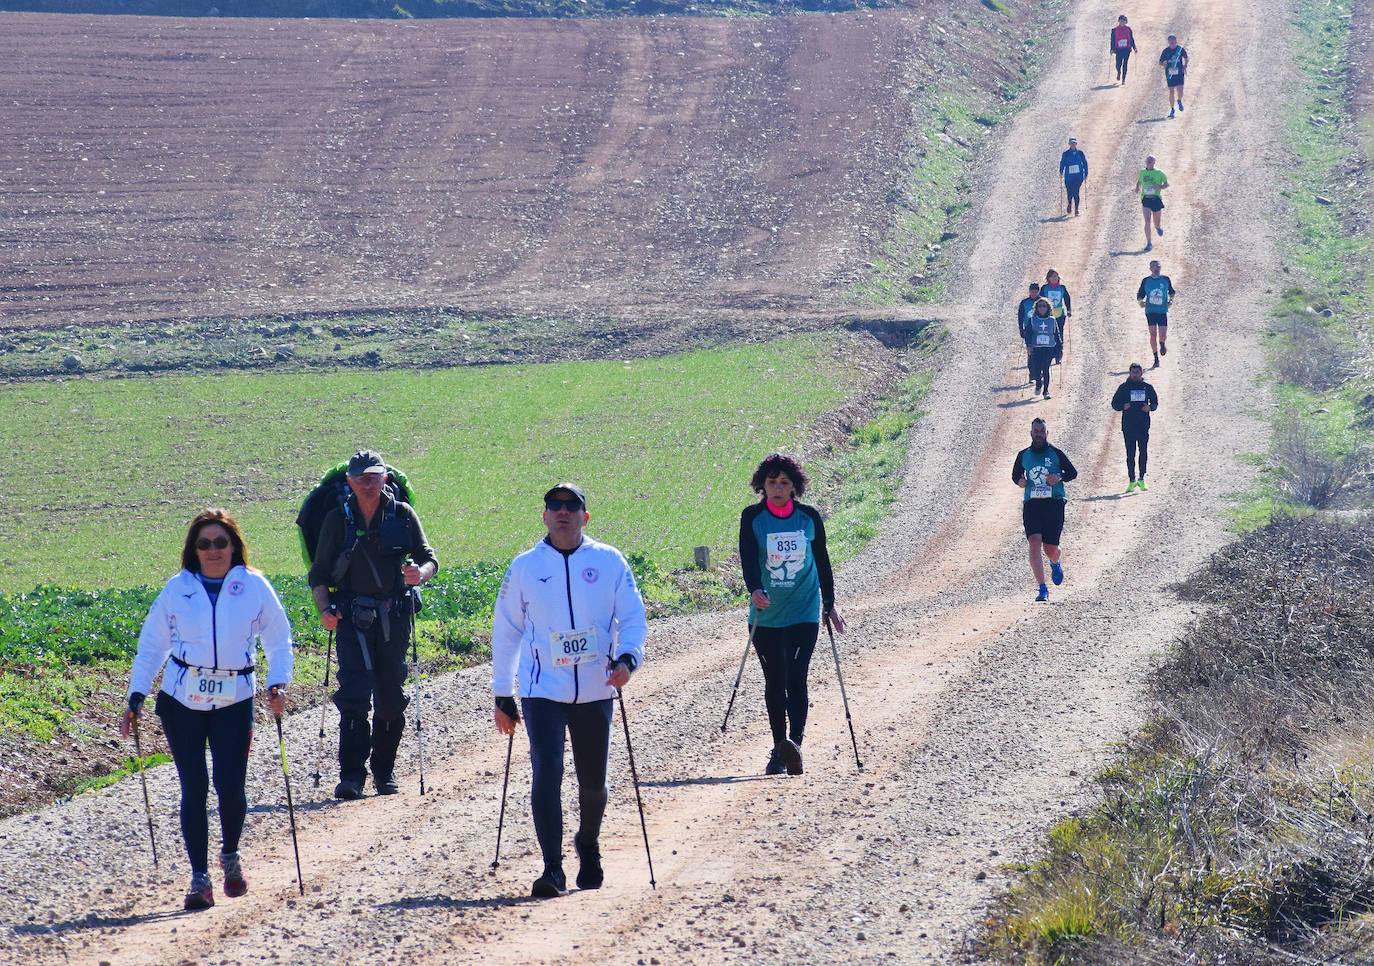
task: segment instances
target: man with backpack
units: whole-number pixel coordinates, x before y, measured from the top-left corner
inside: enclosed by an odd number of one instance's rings
[[[348,495],[324,515],[308,580],[324,629],[337,632],[338,688],[332,698],[340,712],[339,777],[335,798],[360,799],[369,763],[377,794],[395,794],[400,790],[392,775],[404,725],[406,657],[413,610],[419,604],[415,588],[432,578],[439,566],[414,509],[400,498],[391,472],[379,454],[365,449],[348,460],[346,479]]]

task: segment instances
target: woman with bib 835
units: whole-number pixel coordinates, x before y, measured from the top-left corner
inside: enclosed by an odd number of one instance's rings
[[[817,508],[798,502],[810,481],[800,465],[790,457],[774,453],[762,461],[751,478],[751,488],[765,497],[741,512],[739,550],[745,583],[750,594],[749,630],[765,677],[765,699],[774,745],[764,773],[798,775],[803,773],[801,750],[808,708],[807,675],[822,616],[841,634],[846,625],[834,606],[833,574],[827,549],[823,521]]]
[[[180,820],[193,876],[184,908],[203,909],[215,904],[207,863],[208,842],[206,745],[210,748],[223,837],[220,858],[226,896],[237,897],[248,891],[237,849],[247,811],[245,788],[248,757],[252,739],[257,649],[260,640],[269,662],[269,705],[276,715],[284,713],[284,687],[291,679],[293,660],[289,621],[272,586],[260,572],[247,566],[247,551],[237,524],[225,510],[211,507],[192,520],[182,549],[182,570],[167,583],[152,606],[142,628],[132,669],[127,712],[121,717],[121,734],[127,737],[159,670],[163,676],[156,706],[181,783]]]

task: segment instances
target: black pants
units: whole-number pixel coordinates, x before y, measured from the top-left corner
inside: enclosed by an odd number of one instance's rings
[[[788,738],[800,745],[803,739],[809,704],[807,685],[809,665],[818,637],[819,623],[806,623],[777,627],[758,626],[754,631],[754,646],[765,677],[765,701],[774,744]]]
[[[531,797],[532,816],[545,867],[549,869],[561,868],[563,825],[561,790],[564,768],[565,734],[571,738],[574,765],[579,787],[579,840],[590,843],[597,842],[608,798],[607,777],[610,727],[614,709],[613,699],[580,704],[560,702],[541,698],[524,698],[521,702],[530,748],[532,772]]]
[[[340,713],[339,763],[341,780],[363,783],[369,761],[376,782],[391,778],[405,723],[403,714],[408,703],[403,688],[407,675],[406,653],[409,645],[410,618],[406,600],[383,605],[377,618],[367,630],[360,630],[352,619],[352,601],[341,602],[342,617],[336,631],[337,675],[339,685],[332,698]],[[371,727],[368,720],[369,710],[372,714]],[[363,647],[368,648],[365,661]]]
[[[225,708],[194,711],[160,690],[155,705],[177,769],[181,787],[180,822],[193,875],[207,873],[208,828],[207,801],[210,779],[206,769],[205,752],[208,743],[213,764],[213,782],[218,798],[222,839],[221,852],[237,852],[247,810],[245,787],[247,766],[253,731],[253,700],[243,700]]]
[[[1146,474],[1148,455],[1149,427],[1131,428],[1123,428],[1123,435],[1126,452],[1126,461],[1129,479],[1134,482],[1137,478],[1136,467],[1136,451],[1139,450],[1139,477],[1143,479]]]
[[[1065,187],[1068,204],[1077,209],[1080,203],[1080,191],[1083,179],[1065,179]]]
[[[1048,391],[1050,375],[1050,364],[1058,350],[1054,347],[1034,347],[1031,352],[1030,363],[1031,378],[1035,381],[1036,392]]]
[[[1128,62],[1131,51],[1128,48],[1127,50],[1119,50],[1115,52],[1116,62],[1116,70],[1119,75],[1122,82],[1124,83],[1126,79]]]

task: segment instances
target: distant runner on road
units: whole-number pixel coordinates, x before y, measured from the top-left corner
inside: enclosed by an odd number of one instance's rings
[[[1029,286],[1029,295],[1021,300],[1016,311],[1018,335],[1025,344],[1027,356],[1027,382],[1032,381],[1031,372],[1031,359],[1033,347],[1032,334],[1029,328],[1029,320],[1034,311],[1035,305],[1039,298],[1040,287],[1038,283],[1032,282]]]
[[[1175,106],[1178,112],[1184,111],[1183,98],[1184,83],[1189,61],[1187,50],[1179,44],[1176,36],[1171,34],[1167,39],[1168,46],[1161,52],[1159,63],[1163,69],[1166,85],[1170,99],[1170,118],[1175,117]]]
[[[1042,554],[1050,560],[1051,579],[1055,585],[1061,585],[1064,579],[1059,545],[1065,520],[1066,493],[1063,484],[1076,478],[1077,470],[1063,451],[1048,444],[1048,432],[1045,420],[1038,417],[1032,421],[1030,433],[1032,444],[1017,454],[1012,467],[1012,481],[1024,490],[1022,515],[1032,573],[1038,585],[1037,601],[1047,601],[1049,596],[1045,581]]]
[[[1176,294],[1169,277],[1162,274],[1159,260],[1152,260],[1149,264],[1150,275],[1142,280],[1136,296],[1138,304],[1144,308],[1149,331],[1151,349],[1154,354],[1153,368],[1160,366],[1160,356],[1168,353],[1166,345],[1168,323],[1167,312],[1175,299]]]
[[[1076,216],[1079,212],[1080,190],[1088,175],[1088,164],[1085,154],[1079,149],[1077,139],[1071,136],[1068,141],[1068,149],[1062,153],[1058,169],[1064,181],[1066,194],[1066,215],[1071,213]]]
[[[1151,217],[1153,213],[1154,232],[1162,238],[1161,213],[1164,207],[1161,192],[1170,186],[1164,173],[1155,167],[1156,158],[1150,154],[1145,161],[1145,167],[1139,173],[1135,189],[1140,198],[1144,220],[1145,246],[1143,250],[1147,252],[1152,249],[1151,230]]]
[[[1119,386],[1111,401],[1112,408],[1122,414],[1121,425],[1125,445],[1129,484],[1125,492],[1129,493],[1138,487],[1143,492],[1148,490],[1145,480],[1147,466],[1149,430],[1151,421],[1150,414],[1158,408],[1159,403],[1155,389],[1144,380],[1142,367],[1137,363],[1132,363],[1129,368],[1128,379]],[[1139,452],[1139,476],[1137,480],[1135,458],[1137,447]]]
[[[1053,269],[1049,269],[1046,274],[1046,282],[1041,289],[1041,295],[1049,301],[1058,326],[1058,345],[1054,361],[1062,363],[1063,351],[1067,321],[1072,315],[1071,299],[1068,290],[1061,283],[1059,274]]]
[[[1120,15],[1116,26],[1109,33],[1109,49],[1115,55],[1116,75],[1117,81],[1124,84],[1127,73],[1128,61],[1131,53],[1138,49],[1125,15]]]
[[[1049,385],[1051,361],[1061,349],[1059,326],[1052,313],[1050,302],[1042,296],[1035,303],[1034,310],[1027,323],[1027,343],[1030,350],[1030,360],[1029,365],[1035,393],[1043,393],[1043,398],[1050,399]]]

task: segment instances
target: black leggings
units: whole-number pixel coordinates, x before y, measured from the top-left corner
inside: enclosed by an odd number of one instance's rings
[[[1065,187],[1067,199],[1067,203],[1077,208],[1080,203],[1080,191],[1083,181],[1080,179],[1077,180],[1069,179],[1065,181]]]
[[[545,867],[551,869],[562,868],[563,819],[561,789],[564,772],[565,735],[571,738],[573,761],[579,788],[579,839],[594,844],[598,839],[608,798],[607,776],[610,726],[614,711],[613,699],[580,704],[560,702],[541,698],[524,698],[521,702],[529,741],[532,772],[531,795],[532,816]]]
[[[155,709],[161,721],[178,773],[181,787],[180,822],[193,875],[207,873],[208,827],[207,800],[210,781],[205,763],[205,747],[209,744],[213,766],[213,781],[219,804],[223,854],[237,852],[247,810],[245,783],[253,729],[253,701],[248,699],[220,709],[202,711],[188,708],[161,690],[157,696]]]
[[[1119,74],[1123,82],[1126,80],[1127,68],[1129,57],[1131,52],[1128,48],[1127,50],[1119,50],[1115,52],[1116,60],[1116,69]]]
[[[1057,349],[1050,347],[1036,347],[1032,349],[1030,360],[1030,369],[1032,378],[1036,385],[1047,391],[1050,379],[1050,365],[1055,356]]]
[[[765,700],[774,744],[788,738],[800,745],[803,738],[808,708],[807,677],[810,662],[818,637],[819,623],[805,623],[779,627],[758,626],[754,630],[754,644],[765,678]]]
[[[1132,430],[1123,429],[1123,434],[1126,452],[1126,460],[1129,479],[1133,481],[1137,478],[1136,471],[1136,450],[1139,449],[1139,475],[1143,480],[1147,470],[1149,432],[1148,428]]]

